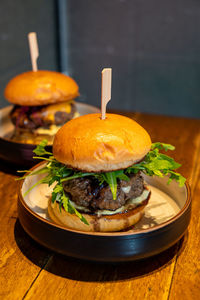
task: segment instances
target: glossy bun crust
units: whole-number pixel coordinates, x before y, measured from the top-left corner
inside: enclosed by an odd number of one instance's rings
[[[82,214],[88,222],[88,225],[82,222],[75,214],[71,214],[67,212],[61,207],[61,211],[57,202],[52,203],[50,198],[48,205],[48,212],[51,219],[57,224],[74,230],[90,232],[115,232],[123,230],[132,226],[138,222],[142,217],[144,213],[144,209],[148,202],[148,199],[144,200],[142,204],[131,210],[127,211],[123,213],[119,213],[111,215],[106,215],[98,216],[93,214],[89,214],[83,213]]]
[[[35,106],[44,105],[48,104],[61,102],[73,99],[79,95],[79,90],[78,86],[74,80],[68,76],[58,72],[50,71],[46,71],[40,70],[35,72],[31,71],[20,74],[10,80],[5,89],[4,94],[5,98],[11,103],[23,106]]]
[[[102,120],[100,114],[88,114],[72,120],[67,123],[59,130],[55,136],[53,144],[53,154],[58,161],[69,166],[79,170],[91,172],[106,172],[126,168],[141,160],[149,152],[151,145],[151,140],[149,135],[143,127],[131,119],[124,116],[113,114],[106,114],[106,119]]]

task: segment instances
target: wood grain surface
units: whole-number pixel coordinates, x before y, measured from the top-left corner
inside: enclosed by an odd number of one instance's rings
[[[169,154],[182,164],[180,172],[187,177],[192,191],[192,216],[189,228],[184,238],[171,248],[156,256],[141,261],[116,264],[93,263],[74,259],[54,253],[34,242],[23,230],[17,217],[17,192],[18,184],[15,180],[16,176],[16,167],[0,162],[0,173],[0,299],[13,299],[85,299],[89,300],[98,299],[136,299],[153,299],[157,300],[178,299],[186,300],[191,299],[198,299],[200,294],[200,253],[199,249],[200,241],[200,202],[199,198],[200,190],[200,120],[158,116],[141,114],[125,113],[129,117],[133,118],[146,128],[152,138],[153,142],[160,141],[173,144],[177,149]]]

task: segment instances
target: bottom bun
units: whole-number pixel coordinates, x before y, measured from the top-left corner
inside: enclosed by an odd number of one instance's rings
[[[94,214],[81,213],[85,218],[89,224],[89,225],[84,224],[75,214],[71,214],[67,212],[61,207],[61,211],[57,202],[52,203],[51,198],[49,201],[48,208],[48,212],[50,217],[56,224],[64,226],[68,228],[80,231],[95,232],[114,232],[123,230],[135,224],[140,220],[144,213],[144,209],[148,202],[150,194],[149,192],[148,198],[139,205],[131,210],[120,213],[118,213],[111,215],[106,215],[98,216]]]

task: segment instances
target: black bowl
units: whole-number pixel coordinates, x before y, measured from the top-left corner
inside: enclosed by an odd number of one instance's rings
[[[170,185],[167,185],[167,178],[154,178],[145,176],[145,181],[149,184],[152,191],[152,199],[147,206],[145,215],[133,229],[121,232],[108,233],[92,232],[84,232],[73,230],[67,228],[56,224],[49,219],[47,211],[47,192],[50,187],[44,186],[38,186],[27,196],[23,198],[23,193],[39,179],[41,175],[37,175],[28,178],[21,184],[19,193],[18,204],[18,211],[20,223],[26,232],[35,240],[39,243],[48,248],[59,253],[81,259],[106,262],[116,262],[136,260],[145,258],[159,253],[170,247],[178,241],[184,234],[189,224],[191,209],[191,198],[189,185],[186,183],[181,189],[174,180]],[[167,207],[176,206],[173,216]],[[148,215],[150,211],[151,204],[151,211],[156,211],[155,215]],[[147,229],[145,224],[149,224]],[[37,199],[41,196],[41,200]],[[38,190],[41,188],[45,190]]]

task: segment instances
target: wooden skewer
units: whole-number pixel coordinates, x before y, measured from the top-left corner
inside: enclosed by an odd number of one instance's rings
[[[104,68],[102,71],[102,77],[101,94],[101,118],[103,121],[106,117],[106,106],[109,101],[110,101],[111,97],[111,89],[112,73],[112,69],[110,68]]]
[[[32,65],[32,69],[33,71],[37,71],[38,69],[37,64],[37,60],[39,56],[39,52],[38,48],[37,37],[36,32],[30,32],[28,35],[29,46],[31,58]]]

